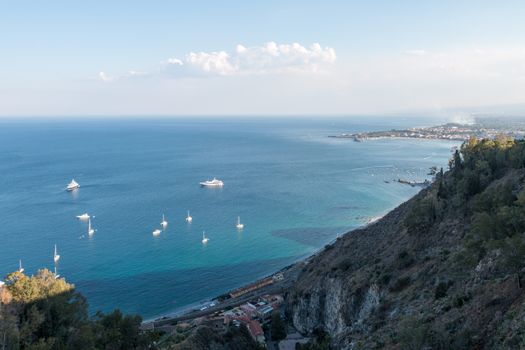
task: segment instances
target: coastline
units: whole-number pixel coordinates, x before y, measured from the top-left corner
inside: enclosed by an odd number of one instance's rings
[[[266,276],[251,281],[245,284],[227,291],[226,293],[181,307],[180,309],[165,313],[143,320],[142,325],[143,329],[150,329],[179,321],[192,319],[205,316],[222,310],[229,307],[237,306],[244,303],[248,300],[257,296],[272,293],[278,291],[282,292],[293,285],[305,265],[318,255],[334,244],[341,238],[353,232],[367,227],[376,223],[397,207],[409,201],[414,196],[412,196],[381,215],[370,216],[365,223],[348,231],[339,234],[329,242],[313,252],[299,258],[290,264]],[[235,290],[242,289],[282,273],[284,278],[280,280],[237,298],[230,298],[220,302],[219,300],[222,296],[226,295]]]

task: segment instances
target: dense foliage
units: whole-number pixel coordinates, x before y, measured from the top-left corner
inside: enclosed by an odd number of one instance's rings
[[[0,331],[0,348],[5,349],[77,349],[81,350],[104,349],[146,349],[151,342],[147,335],[140,332],[141,317],[137,316],[124,316],[117,310],[109,314],[98,313],[92,320],[88,317],[86,300],[81,294],[75,291],[74,286],[68,283],[62,278],[56,278],[54,274],[45,268],[32,277],[17,271],[7,276],[5,286],[1,288]]]
[[[404,222],[408,232],[415,236],[425,236],[426,232],[434,232],[440,224],[454,222],[465,227],[459,246],[454,251],[449,277],[460,281],[464,280],[458,276],[476,276],[469,286],[471,290],[476,291],[474,286],[479,285],[477,291],[482,292],[483,283],[503,283],[510,278],[514,279],[517,290],[522,289],[522,280],[525,274],[525,141],[502,138],[494,140],[478,140],[474,138],[463,144],[460,150],[455,152],[450,162],[450,170],[444,174],[443,170],[435,174],[435,182],[415,204]],[[495,339],[491,346],[498,348],[525,348],[525,327],[515,328],[512,332]],[[434,296],[436,301],[448,296],[448,290],[452,282],[441,281],[436,286]],[[452,307],[460,309],[473,298],[472,292],[453,296]],[[479,330],[467,328],[466,333],[458,333],[453,339],[464,343],[466,348],[472,346],[472,333]],[[429,328],[425,330],[422,343],[427,343],[440,332]],[[505,312],[511,300],[498,299],[494,303],[501,303],[501,313]],[[510,325],[516,319],[517,310],[506,314],[507,321]],[[450,345],[451,338],[447,335],[440,337],[448,340],[442,342],[445,349]],[[408,327],[410,336],[406,338],[414,341],[415,327]],[[438,348],[439,341],[433,339],[432,346]],[[453,270],[459,275],[452,275]],[[493,306],[490,301],[486,306]]]
[[[478,140],[474,138],[463,144],[460,151],[456,151],[450,163],[450,170],[445,176],[442,170],[436,174],[436,180],[426,196],[419,201],[405,221],[408,231],[422,232],[452,210],[459,218],[468,218],[470,222],[470,229],[465,239],[466,247],[464,256],[467,261],[469,257],[472,263],[477,263],[491,251],[497,248],[499,253],[503,253],[505,269],[511,269],[517,273],[524,266],[525,248],[525,192],[524,188],[525,152],[525,141],[516,141],[511,139],[501,138],[494,140]]]

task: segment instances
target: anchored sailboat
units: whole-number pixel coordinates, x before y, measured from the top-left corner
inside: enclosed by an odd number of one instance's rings
[[[55,265],[54,270],[54,278],[57,279],[61,276],[57,273],[57,268]]]
[[[24,272],[24,268],[22,267],[22,263],[20,258],[19,263],[19,267],[18,272],[22,273]]]
[[[164,213],[162,216],[162,222],[160,224],[164,230],[167,227],[168,223],[165,219]]]
[[[242,230],[244,227],[244,223],[243,225],[240,221],[240,216],[238,216],[238,218],[237,222],[236,227],[238,230]]]
[[[155,236],[156,236],[160,235],[161,231],[160,229],[156,229],[151,233]]]
[[[186,220],[186,222],[191,223],[192,221],[192,217],[190,216],[190,212],[188,209]]]
[[[79,188],[80,186],[73,178],[72,181],[67,185],[66,190],[68,191],[72,191]]]
[[[90,236],[94,234],[95,232],[96,231],[92,228],[91,221],[92,220],[88,219],[88,235]]]
[[[55,263],[57,263],[59,261],[60,257],[60,256],[57,252],[57,247],[55,243],[54,250],[54,254],[53,258]]]
[[[203,231],[203,234],[202,243],[205,244],[209,241],[209,239],[207,236],[206,238],[205,231]]]

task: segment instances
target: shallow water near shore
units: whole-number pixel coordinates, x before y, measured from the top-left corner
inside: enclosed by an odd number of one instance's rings
[[[39,267],[53,268],[53,244],[57,244],[61,256],[57,271],[88,298],[91,312],[119,308],[126,312],[139,313],[148,318],[183,308],[269,274],[318,250],[342,233],[367,223],[414,195],[421,189],[391,181],[397,179],[424,180],[430,166],[447,166],[451,147],[459,143],[445,141],[385,139],[361,142],[326,137],[333,134],[435,124],[431,121],[341,118],[333,119],[149,119],[0,121],[0,241],[0,272],[2,276],[18,268],[18,258],[22,260],[27,273],[34,273]],[[94,215],[93,224],[97,231],[91,238],[87,237],[87,225],[74,217],[85,212]],[[225,182],[224,188],[201,188],[197,183],[215,176]],[[170,224],[155,238],[151,232],[159,226],[163,213]],[[63,189],[73,177],[82,187],[70,194]],[[238,215],[246,226],[241,232],[234,227]],[[211,240],[205,246],[201,242],[203,229]],[[188,209],[194,221],[188,225],[184,220]]]

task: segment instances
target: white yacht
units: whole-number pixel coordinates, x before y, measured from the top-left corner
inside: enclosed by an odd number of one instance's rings
[[[192,221],[192,217],[190,216],[190,212],[188,209],[186,220],[185,218],[186,222],[191,223]]]
[[[72,180],[67,186],[66,190],[68,191],[72,191],[79,188],[80,186],[73,178]]]
[[[219,180],[220,179],[213,178],[213,180],[207,180],[203,182],[200,182],[200,185],[204,187],[221,187],[224,185],[223,181]]]
[[[164,230],[167,227],[168,223],[165,219],[164,213],[162,216],[162,220],[160,224]]]
[[[88,219],[88,235],[90,236],[94,234],[95,232],[96,231],[92,228],[91,221],[92,220]]]
[[[22,263],[20,258],[19,263],[19,267],[18,272],[22,273],[24,272],[24,268],[22,267]]]
[[[151,233],[155,236],[156,236],[160,235],[161,231],[160,229],[156,229]]]
[[[60,256],[57,252],[57,248],[56,243],[54,249],[54,254],[53,258],[55,263],[57,263],[59,261],[60,257]]]
[[[85,213],[81,215],[77,215],[76,218],[80,220],[86,220],[90,219],[90,215],[87,213]]]
[[[205,244],[209,241],[209,239],[207,236],[206,238],[205,231],[203,231],[203,234],[202,243]]]
[[[237,229],[240,230],[244,228],[244,223],[243,225],[240,221],[240,216],[238,216],[238,218],[236,226]]]

